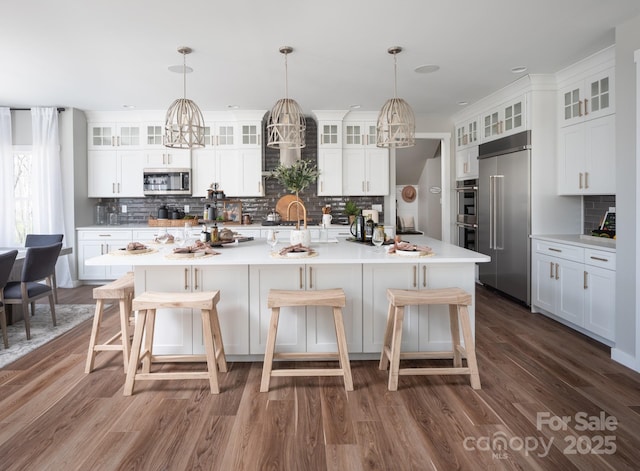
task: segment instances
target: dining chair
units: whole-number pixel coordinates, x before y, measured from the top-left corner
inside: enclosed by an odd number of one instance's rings
[[[2,329],[4,345],[5,349],[9,346],[8,342],[7,325],[6,314],[4,304],[4,289],[8,281],[13,265],[18,253],[18,250],[12,250],[0,255],[0,325]]]
[[[27,234],[25,241],[25,247],[36,247],[50,245],[63,241],[64,234]],[[58,302],[57,289],[57,282],[55,273],[55,269],[52,278],[53,282],[54,300],[56,304]]]
[[[27,340],[30,340],[30,323],[29,304],[31,304],[31,314],[35,315],[35,301],[44,297],[48,297],[54,327],[56,325],[54,293],[53,288],[53,273],[55,269],[55,265],[62,247],[62,243],[38,247],[29,247],[26,253],[20,281],[8,282],[4,290],[4,304],[22,304],[22,308]]]

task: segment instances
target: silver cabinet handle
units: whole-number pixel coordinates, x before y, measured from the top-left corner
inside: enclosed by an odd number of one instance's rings
[[[548,250],[556,252],[562,252],[562,250],[561,249],[553,248],[549,247]]]
[[[550,262],[550,278],[553,279],[554,277],[553,269],[554,267],[554,262]]]
[[[194,268],[194,281],[195,285],[194,289],[197,291],[199,289],[198,282],[198,268]]]
[[[583,173],[579,173],[579,189],[583,189]]]
[[[416,288],[417,286],[417,267],[415,264],[413,267],[413,287]]]
[[[588,179],[589,173],[587,172],[585,172],[585,189],[588,189],[589,187]]]
[[[184,290],[186,291],[188,288],[188,268],[184,268]]]
[[[585,98],[584,101],[584,113],[586,117],[589,113],[588,110],[588,105],[587,107],[588,101],[589,100]]]
[[[589,257],[593,260],[595,260],[604,262],[608,262],[608,259],[592,256]]]
[[[426,288],[427,284],[427,272],[426,265],[423,265],[423,287]]]
[[[588,289],[588,272],[586,271],[584,271],[583,287],[585,290]]]
[[[299,288],[302,289],[304,288],[303,281],[303,269],[301,266],[299,269]]]
[[[309,267],[309,288],[312,289],[313,289],[313,276],[312,267]]]
[[[559,265],[557,262],[555,265],[555,279],[558,280],[559,278]]]

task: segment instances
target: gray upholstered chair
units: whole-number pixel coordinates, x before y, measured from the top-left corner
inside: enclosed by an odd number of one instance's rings
[[[7,325],[6,314],[4,304],[4,289],[7,283],[14,263],[18,253],[18,250],[12,250],[0,255],[0,325],[2,329],[4,345],[5,349],[10,345],[8,344]]]
[[[31,304],[31,312],[35,315],[35,301],[43,297],[48,297],[54,326],[56,325],[55,310],[55,303],[53,293],[53,275],[58,257],[62,247],[62,242],[56,244],[39,247],[29,247],[26,253],[20,282],[8,282],[4,290],[5,304],[22,304],[22,308],[25,325],[27,339],[30,339],[30,323],[29,304]]]
[[[36,247],[50,245],[63,241],[63,234],[26,234],[25,246],[26,248],[31,247]],[[54,300],[56,304],[58,302],[57,289],[57,282],[55,273],[55,269],[52,278],[53,282]]]

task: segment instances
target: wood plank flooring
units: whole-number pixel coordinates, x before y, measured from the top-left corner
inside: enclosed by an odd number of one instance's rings
[[[611,361],[608,348],[481,287],[477,288],[476,338],[482,390],[472,390],[466,377],[402,376],[396,394],[386,390],[387,374],[377,369],[377,361],[352,361],[352,369],[355,391],[346,394],[341,378],[272,378],[270,393],[259,393],[262,363],[231,363],[229,372],[220,376],[221,395],[211,395],[206,380],[137,383],[133,397],[123,397],[124,376],[119,352],[101,352],[96,359],[97,370],[87,376],[83,371],[91,324],[90,320],[0,371],[0,470],[453,470],[504,469],[535,470],[612,470],[637,469],[640,462],[640,375]],[[92,303],[90,285],[72,290],[60,289],[60,303]],[[105,316],[105,337],[117,330],[117,313],[111,308]],[[618,422],[608,430],[594,419],[602,416]],[[587,417],[592,427],[581,427]],[[550,419],[539,425],[540,417]]]

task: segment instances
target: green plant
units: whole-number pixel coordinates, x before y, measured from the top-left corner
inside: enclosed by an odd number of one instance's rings
[[[357,215],[360,211],[355,202],[351,200],[348,200],[345,205],[345,207],[344,212],[349,216],[353,216]]]
[[[305,190],[311,183],[315,182],[320,172],[317,167],[307,160],[299,159],[289,166],[281,164],[272,171],[272,176],[290,192],[296,194],[296,200],[299,200],[299,193]],[[299,229],[299,220],[300,222],[299,209],[300,205],[298,203],[296,206],[297,221],[296,228]],[[304,221],[306,227],[306,208],[304,211]]]

